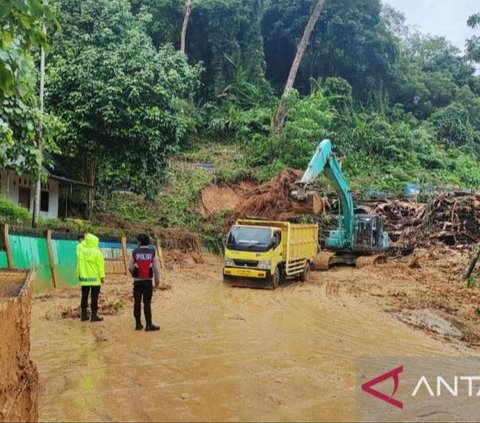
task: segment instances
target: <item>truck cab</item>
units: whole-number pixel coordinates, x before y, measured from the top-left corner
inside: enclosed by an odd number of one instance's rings
[[[224,282],[231,285],[264,288],[277,288],[281,281],[291,276],[300,275],[304,270],[317,251],[318,237],[318,227],[314,225],[297,225],[285,222],[250,220],[239,220],[230,230],[225,244],[224,275]]]
[[[264,226],[246,226],[237,224],[232,227],[227,237],[224,264],[224,281],[233,285],[263,287],[267,287],[273,284],[273,276],[275,271],[280,272],[278,265],[282,260],[283,250],[281,229],[279,228]]]

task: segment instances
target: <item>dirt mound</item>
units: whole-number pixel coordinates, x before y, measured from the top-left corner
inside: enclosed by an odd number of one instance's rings
[[[130,233],[148,232],[149,228],[147,225],[143,225],[122,219],[119,217],[111,213],[97,213],[93,215],[92,220],[93,222],[105,227],[118,229],[126,231]]]
[[[189,230],[178,228],[165,228],[157,231],[156,235],[160,240],[161,245],[163,249],[170,250],[179,250],[184,253],[198,252],[201,251],[201,244],[199,239],[197,235]]]
[[[480,194],[465,194],[442,194],[434,198],[425,204],[415,203],[411,201],[391,201],[379,204],[374,211],[384,216],[386,227],[394,241],[414,247],[428,247],[436,245],[445,245],[456,248],[467,248],[472,244],[480,242]]]
[[[164,259],[167,264],[171,264],[189,267],[197,263],[204,263],[203,257],[200,251],[183,252],[177,249],[167,250],[164,253]]]
[[[318,214],[325,208],[325,204],[318,194],[302,202],[296,200],[292,197],[291,192],[297,189],[295,182],[301,178],[303,172],[291,169],[285,169],[270,181],[258,186],[249,194],[247,199],[239,204],[235,209],[230,223],[236,219],[251,216],[259,217],[277,220],[286,220],[301,214]]]
[[[215,213],[226,210],[234,210],[242,200],[242,195],[230,185],[221,184],[219,185],[213,184],[203,189],[201,194],[202,210],[204,215],[214,214]]]

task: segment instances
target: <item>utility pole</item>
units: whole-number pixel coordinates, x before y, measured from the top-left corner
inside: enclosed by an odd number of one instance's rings
[[[40,211],[41,193],[41,183],[43,167],[43,128],[44,106],[44,96],[45,74],[45,50],[42,45],[40,55],[40,78],[39,97],[40,113],[38,129],[37,150],[38,150],[37,169],[37,177],[34,189],[34,200],[32,218],[32,225],[35,229],[38,225]],[[42,29],[46,36],[46,27],[45,23],[42,23]],[[48,0],[43,0],[43,5],[48,5]]]

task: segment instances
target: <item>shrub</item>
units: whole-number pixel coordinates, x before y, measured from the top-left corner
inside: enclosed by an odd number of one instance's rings
[[[0,198],[0,221],[5,222],[3,223],[25,224],[31,221],[32,218],[30,213],[24,208],[14,203],[2,195]]]

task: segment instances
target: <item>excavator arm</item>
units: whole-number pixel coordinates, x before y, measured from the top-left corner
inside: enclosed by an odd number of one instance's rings
[[[305,199],[308,194],[308,186],[323,172],[333,186],[339,197],[342,217],[339,220],[337,235],[338,247],[346,247],[352,242],[354,229],[354,205],[349,185],[332,150],[331,140],[325,139],[318,146],[301,180],[297,182],[298,190],[293,193],[296,198],[300,200]]]

